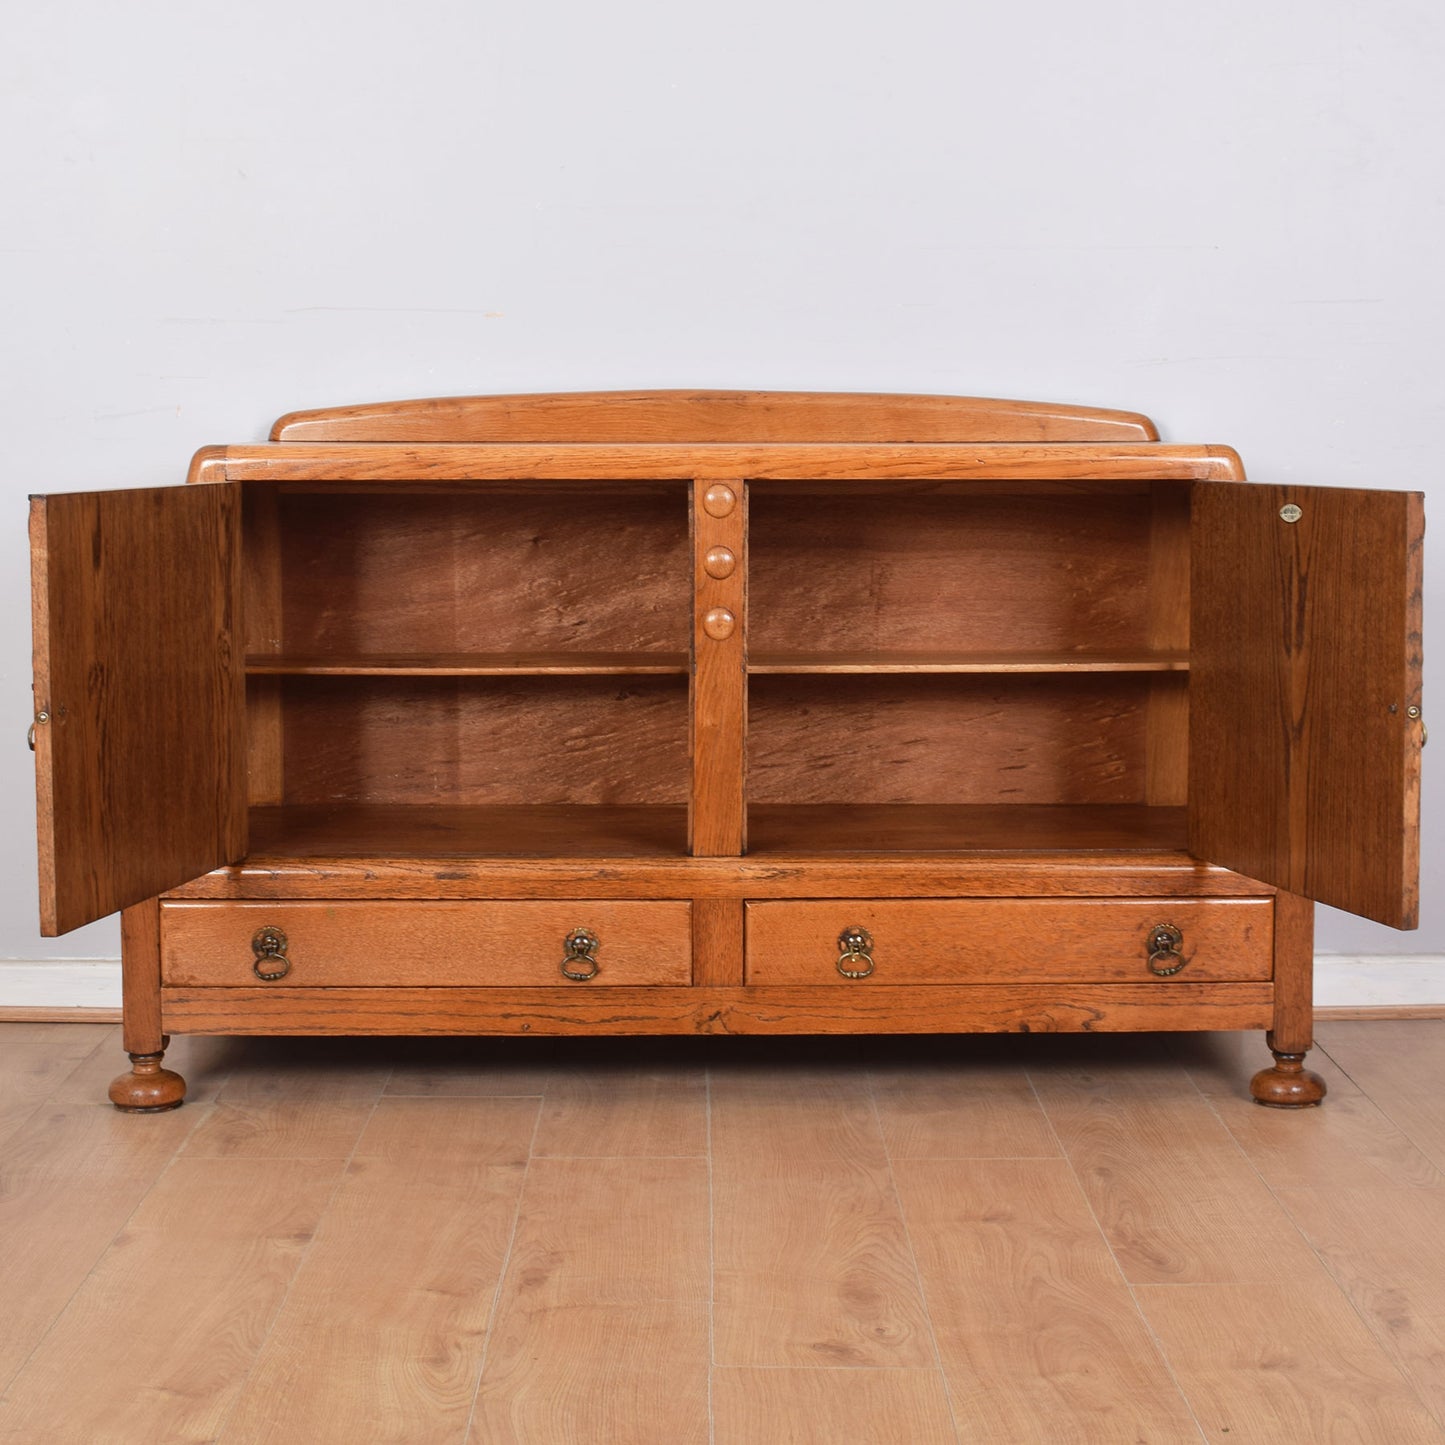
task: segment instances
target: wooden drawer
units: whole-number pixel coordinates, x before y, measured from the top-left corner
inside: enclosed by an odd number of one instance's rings
[[[684,901],[526,901],[192,902],[176,900],[161,904],[161,959],[164,984],[191,986],[412,986],[551,986],[586,989],[616,985],[688,985],[691,980],[691,904]],[[584,927],[598,939],[596,976],[583,982],[565,978],[561,969],[569,933]],[[266,928],[282,930],[286,941],[283,961],[258,955],[253,940]],[[257,973],[279,972],[288,963],[283,977],[263,981]],[[578,960],[573,971],[587,973],[588,963]]]
[[[842,900],[794,902],[749,902],[746,906],[746,981],[752,985],[836,984],[841,985],[1077,981],[1101,982],[1262,981],[1272,978],[1273,898],[1238,899],[1032,899]],[[1177,957],[1158,958],[1159,968],[1185,965],[1169,977],[1150,971],[1150,937],[1159,925],[1172,925],[1182,936]],[[843,964],[866,978],[849,978],[840,971],[841,933],[854,928],[865,930],[873,942],[867,960],[855,956]]]

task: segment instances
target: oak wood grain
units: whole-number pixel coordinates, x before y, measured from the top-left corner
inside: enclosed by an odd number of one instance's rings
[[[1445,1187],[1405,1188],[1385,1183],[1359,1184],[1364,1171],[1347,1169],[1337,1184],[1321,1176],[1313,1188],[1281,1190],[1279,1197],[1387,1356],[1401,1369],[1438,1421],[1445,1411],[1445,1249]],[[1317,1111],[1319,1118],[1338,1115],[1340,1100],[1337,1094],[1328,1110]]]
[[[278,443],[200,453],[191,479],[244,478],[251,785],[259,845],[246,862],[176,886],[176,943],[163,996],[149,976],[132,1021],[149,1038],[164,1028],[503,1034],[1167,1029],[1274,1024],[1276,1048],[1302,1050],[1310,1016],[1305,904],[1191,860],[1182,849],[1190,703],[1190,513],[1193,484],[1243,476],[1229,448],[1165,446],[1139,417],[973,399],[635,393],[437,400],[315,413],[278,423]],[[482,908],[544,909],[645,900],[696,911],[669,948],[696,949],[693,965],[577,994],[532,973],[497,974],[458,921]],[[888,933],[894,977],[844,985],[821,954],[825,990],[801,960],[812,917],[762,947],[790,897],[802,909],[863,911]],[[1127,982],[1107,926],[1168,901],[1190,912],[1184,980]],[[257,988],[246,976],[245,937],[181,919],[240,921],[294,906],[320,973]],[[744,904],[755,909],[757,970],[743,985]],[[247,1123],[226,1107],[218,1148],[246,1148]],[[1042,920],[1061,964],[1023,946]],[[289,1133],[261,1120],[254,1139],[273,1153]],[[375,955],[406,960],[378,988]],[[1259,920],[1278,918],[1273,961]]]
[[[712,1372],[716,1445],[754,1445],[760,1441],[789,1441],[799,1445],[827,1445],[846,1439],[856,1445],[889,1445],[906,1440],[909,1445],[954,1445],[957,1439],[946,1385],[937,1369],[849,1369],[720,1367]]]
[[[1109,672],[1076,674],[928,675],[874,675],[862,679],[773,675],[749,680],[749,798],[752,806],[835,804],[842,812],[859,805],[1135,805],[1144,803],[1149,675]]]
[[[746,849],[746,781],[748,602],[748,491],[742,478],[696,478],[692,498],[693,602],[692,679],[689,722],[691,777],[689,796],[689,852],[697,856],[739,855]]]
[[[496,677],[337,677],[288,677],[284,682],[287,803],[318,806],[346,803],[385,804],[675,804],[685,801],[688,773],[686,688],[681,678],[582,676]]]
[[[877,1115],[889,1156],[893,1161],[925,1159],[1060,1157],[1060,1147],[1023,1067],[1001,1067],[997,1061],[971,1063],[979,1050],[967,1040],[956,1041],[951,1059],[941,1063],[930,1057],[883,1067],[874,1066],[869,1072]]]
[[[616,1157],[612,1158],[534,1158],[528,1170],[517,1231],[498,1303],[497,1328],[505,1334],[508,1316],[516,1312],[563,1312],[571,1305],[609,1305],[619,1309],[651,1301],[670,1300],[705,1306],[709,1289],[706,1267],[708,1220],[706,1160],[701,1157]]]
[[[469,396],[384,402],[288,413],[272,425],[271,440],[292,442],[641,440],[645,441],[870,440],[953,441],[1158,439],[1153,423],[1137,413],[1039,402],[941,395],[672,389],[662,390]]]
[[[529,1168],[513,1247],[499,1294],[470,1437],[478,1442],[623,1438],[649,1442],[704,1441],[707,1437],[707,1279],[708,1195],[705,1159],[535,1159]]]
[[[888,1171],[814,1158],[770,1161],[768,1167],[734,1156],[714,1161],[714,1359],[723,1366],[817,1366],[925,1368],[934,1362],[933,1344],[903,1223]]]
[[[519,1099],[408,1099],[383,1099],[359,1140],[352,1160],[220,1437],[222,1442],[282,1442],[374,1439],[452,1445],[464,1438],[480,1367],[491,1305],[514,1225],[539,1101]]]
[[[663,492],[542,488],[527,494],[460,492],[427,495],[283,494],[279,505],[283,611],[280,653],[296,655],[573,653],[686,652],[690,640],[687,487],[676,483]]]
[[[1148,640],[1150,649],[1165,656],[1178,651],[1187,657],[1190,634],[1189,494],[1185,488],[1158,484],[1151,489],[1148,590]],[[1185,805],[1188,800],[1188,728],[1189,692],[1183,679],[1163,676],[1150,687],[1148,706],[1145,775],[1145,801],[1157,805]]]
[[[353,1048],[328,1056],[314,1052],[302,1069],[286,1070],[287,1049],[277,1043],[251,1046],[232,1067],[214,1096],[214,1102],[184,1145],[187,1157],[262,1161],[289,1158],[345,1160],[351,1155],[374,1110],[386,1078],[385,1068],[377,1069]]]
[[[545,1098],[533,1146],[533,1157],[705,1157],[708,1152],[707,1087],[703,1068],[680,1063],[635,1066],[616,1060],[558,1061],[544,1083]]]
[[[227,1081],[237,1056],[250,1047],[244,1041],[221,1036],[179,1035],[169,1036],[164,1059],[165,1067],[180,1074],[186,1081],[186,1105],[210,1104]],[[54,1103],[85,1103],[104,1108],[98,1101],[106,1099],[109,1086],[125,1059],[120,1027],[116,1026],[97,1049],[80,1062],[48,1097]],[[192,1123],[200,1123],[198,1112]]]
[[[887,1167],[887,1152],[866,1073],[798,1066],[738,1066],[714,1069],[710,1075],[710,1148],[715,1165],[732,1167],[741,1177],[749,1172],[778,1177],[796,1165],[876,1173]]]
[[[566,868],[573,859],[637,858],[639,874],[654,882],[665,866],[697,878],[733,875],[767,878],[771,862],[684,860],[686,809],[664,804],[554,803],[480,804],[341,803],[252,809],[252,850],[247,864],[227,871],[225,877],[274,876],[299,862],[302,876],[319,860],[367,859],[371,865],[409,858],[447,860],[437,871],[452,876],[470,860],[536,857],[539,887],[550,868]],[[1173,886],[1181,873],[1206,882],[1240,876],[1202,867],[1184,854],[1185,810],[1130,804],[789,804],[752,806],[749,857],[809,860],[814,868],[848,866],[820,861],[832,854],[869,854],[884,868],[903,863],[922,882],[944,862],[939,854],[1014,854],[1021,869],[1028,854],[1052,855],[1033,862],[1035,873],[1068,866],[1065,855],[1093,849],[1099,854],[1143,854],[1143,859],[1092,857],[1104,877],[1144,867],[1165,868]],[[1213,891],[1274,892],[1268,885],[1244,882]],[[974,867],[1011,866],[979,861]]]
[[[1121,1440],[1183,1440],[1193,1435],[1193,1423],[1069,1168],[1063,1160],[908,1161],[894,1166],[944,1369],[960,1420],[975,1438],[1003,1440],[1068,1440],[1108,1445]]]
[[[1272,977],[1273,901],[1266,899],[1183,902],[1179,900],[909,900],[754,901],[746,905],[746,981],[750,986],[809,985],[861,991],[889,983],[1039,982],[1064,979],[1100,982],[1158,982],[1162,997],[1174,981],[1268,980]],[[858,927],[870,933],[872,972],[864,979],[840,973],[841,933]],[[1151,973],[1151,936],[1157,926],[1174,925],[1184,937],[1173,960],[1158,967],[1183,967],[1170,979]]]
[[[476,1401],[467,1445],[529,1445],[543,1441],[625,1440],[631,1445],[706,1445],[709,1440],[708,1397],[708,1323],[705,1305],[688,1301],[645,1299],[621,1309],[611,1304],[576,1303],[561,1309],[518,1307],[490,1343],[486,1369]]]
[[[749,675],[795,674],[966,673],[1187,672],[1189,664],[1187,651],[1088,652],[959,652],[943,650],[898,651],[845,649],[837,652],[782,650],[749,653]]]
[[[65,1040],[76,1047],[86,1040],[94,1041],[98,1035],[91,1029],[71,1027],[76,1024],[87,1026],[115,1022],[115,1020],[97,1020],[78,1017],[82,1010],[66,1010],[59,1019],[42,1010],[25,1009],[21,1016],[4,1020],[3,1038],[7,1043],[30,1044]]]
[[[883,860],[895,855],[926,855],[944,853],[1066,853],[1087,849],[1121,856],[1115,861],[1126,864],[1128,854],[1175,852],[1193,870],[1209,867],[1184,854],[1187,822],[1184,808],[1127,803],[1001,803],[811,804],[757,804],[750,810],[754,829],[749,852],[755,855],[871,853]],[[1249,888],[1270,888],[1253,881]]]
[[[280,991],[260,987],[216,989],[163,988],[162,1001],[165,1026],[187,1032],[276,1034],[690,1034],[695,1033],[832,1034],[857,1032],[861,1015],[833,1004],[834,993],[809,987],[745,988],[617,988],[584,995],[556,989],[394,988],[296,988]],[[1178,984],[1165,995],[1153,985],[1056,984],[876,987],[867,993],[866,1024],[872,1033],[1003,1032],[1093,1032],[1266,1028],[1272,1014],[1273,986],[1253,983]]]
[[[270,488],[244,488],[242,496],[243,613],[246,657],[246,726],[248,798],[251,804],[279,804],[284,796],[284,722],[279,685],[272,679],[252,677],[251,659],[272,657],[280,653],[284,635],[282,546],[278,489]]]
[[[0,1022],[25,1024],[49,1021],[65,1024],[103,1024],[120,1023],[122,1011],[118,1008],[95,1008],[59,1006],[0,1005]]]
[[[1237,1084],[1261,1048],[1256,1034],[1112,1039],[765,1040],[680,1046],[641,1042],[439,1039],[394,1042],[172,1039],[199,1099],[233,1070],[237,1102],[260,1106],[294,1097],[316,1121],[386,1086],[436,1093],[379,1106],[356,1159],[320,1223],[223,1441],[241,1442],[295,1411],[310,1442],[371,1438],[338,1391],[339,1380],[375,1409],[376,1438],[420,1439],[457,1413],[462,1356],[478,1347],[473,1316],[492,1294],[473,1272],[491,1237],[495,1211],[475,1193],[436,1200],[487,1169],[516,1170],[515,1133],[497,1114],[419,1117],[410,1107],[535,1108],[559,1077],[559,1144],[592,1134],[609,1147],[669,1147],[668,1078],[692,1107],[700,1051],[712,1066],[715,1156],[728,1169],[754,1161],[763,1174],[884,1167],[884,1139],[906,1202],[922,1168],[939,1215],[905,1216],[924,1271],[929,1320],[948,1356],[957,1324],[974,1359],[1011,1324],[1038,1311],[1039,1326],[1009,1337],[986,1385],[946,1360],[963,1431],[999,1439],[1188,1439],[1189,1427],[1126,1428],[1179,1394],[1170,1381],[1140,1393],[1139,1359],[1117,1327],[1113,1289],[1098,1278],[1098,1233],[1079,1235],[1078,1200],[1031,1173],[1060,1159],[906,1161],[903,1147],[1021,1147],[1028,1139],[1015,1088],[1026,1065],[1037,1079],[1109,1069],[1120,1098],[1201,1091],[1326,1265],[1319,1289],[1142,1286],[1140,1299],[1175,1298],[1183,1365],[1209,1382],[1190,1398],[1233,1439],[1431,1439],[1403,1394],[1380,1391],[1384,1360],[1426,1405],[1439,1411],[1441,1187],[1353,1076],[1380,1086],[1397,1110],[1416,1097],[1422,1124],[1438,1101],[1445,1026],[1425,1022],[1342,1026],[1331,1042],[1341,1066],[1315,1053],[1333,1091],[1331,1108],[1288,1117],[1244,1101]],[[81,1315],[96,1301],[90,1267],[112,1270],[138,1242],[127,1232],[104,1254],[103,1235],[132,1179],[143,1189],[212,1106],[136,1120],[91,1103],[119,1030],[32,1024],[0,1027],[0,1095],[44,1080],[48,1092],[0,1160],[6,1324],[34,1323],[16,1354],[30,1355],[76,1288]],[[515,1382],[506,1411],[478,1410],[479,1439],[688,1439],[706,1417],[707,1303],[687,1293],[682,1302],[537,1303],[543,1322],[516,1329],[517,1348],[490,1355]],[[207,1229],[218,1222],[221,1254],[238,1259],[227,1230],[231,1180],[216,1179],[194,1231],[146,1254],[122,1305],[92,1324],[127,1337],[98,1354],[103,1381],[74,1366],[93,1439],[129,1438],[133,1418],[156,1439],[186,1438],[199,1393],[152,1393],[148,1366],[163,1347],[195,1359],[190,1323],[238,1381],[243,1344],[259,1337],[248,1292],[212,1302]],[[718,1439],[929,1440],[942,1371],[922,1368],[716,1368],[712,1401]],[[696,1210],[695,1175],[653,1176],[640,1189],[648,1208]],[[604,1282],[632,1269],[626,1226],[603,1221],[597,1252]],[[66,1395],[54,1390],[59,1429],[30,1403],[14,1439],[64,1442]],[[267,1175],[265,1204],[243,1197],[256,1253],[289,1179]],[[781,1194],[775,1233],[809,1237],[817,1202]],[[1182,1173],[1178,1200],[1196,1232],[1211,1228],[1215,1201]],[[1169,1155],[1169,1118],[1129,1113],[1147,1153]],[[627,1194],[586,1187],[578,1235]],[[707,1275],[708,1230],[682,1241]],[[1127,1158],[1109,1188],[1137,1199]],[[115,1362],[129,1353],[139,1360],[139,1377]],[[302,1342],[292,1334],[302,1315],[314,1326]],[[186,1260],[193,1249],[203,1268],[194,1284]],[[557,1216],[573,1195],[552,1188]],[[266,1412],[272,1385],[287,1406]],[[841,1433],[831,1407],[851,1410]],[[545,1268],[551,1230],[535,1256]],[[454,1086],[478,1097],[442,1098]]]
[[[1283,891],[1275,896],[1275,961],[1276,1011],[1271,1033],[1272,1047],[1287,1053],[1306,1051],[1313,1046],[1314,904],[1308,899]]]
[[[104,1082],[85,1102],[44,1102],[6,1140],[0,1192],[0,1238],[4,1238],[4,1310],[0,1312],[0,1392],[4,1389],[75,1294],[167,1165],[202,1113],[194,1108],[135,1120],[93,1102],[103,1096]],[[51,1053],[64,1061],[66,1052],[57,1046]],[[116,1071],[113,1057],[107,1061],[108,1074]]]
[[[346,986],[552,986],[563,989],[689,983],[691,979],[691,905],[680,901],[372,901],[349,902],[223,903],[168,901],[162,905],[162,971],[167,984],[200,987],[257,984],[252,937],[265,926],[283,930],[289,971],[269,984],[274,988]],[[566,979],[561,970],[570,934],[581,927],[590,931],[600,944],[590,955],[597,966],[595,976],[583,982]]]
[[[688,669],[686,654],[661,652],[518,652],[490,653],[416,653],[378,654],[248,655],[245,668],[249,676],[452,676],[687,675]]]
[[[1432,1020],[1410,1020],[1387,1023],[1380,1021],[1334,1021],[1320,1026],[1320,1045],[1379,1106],[1389,1119],[1439,1168],[1445,1169],[1445,1119],[1439,1105],[1445,1093],[1445,1032]]]
[[[714,1246],[714,1356],[718,1365],[921,1368],[933,1363],[932,1344],[917,1287],[913,1263],[887,1166],[887,1157],[866,1074],[840,1077],[836,1071],[741,1068],[713,1071],[711,1085]]]
[[[750,808],[750,854],[756,858],[779,856],[800,857],[843,853],[922,854],[979,850],[1058,853],[1092,848],[1105,852],[1184,849],[1186,821],[1185,810],[1128,803],[868,803],[841,798],[835,803],[758,803]]]
[[[692,982],[700,986],[737,986],[743,982],[744,928],[744,907],[738,900],[703,898],[693,901]]]
[[[426,487],[442,483],[468,483],[483,490],[496,481],[515,488],[519,479],[604,482],[650,481],[710,475],[746,476],[751,482],[829,479],[904,482],[959,479],[1187,481],[1241,477],[1239,457],[1230,447],[1133,443],[1043,444],[1016,443],[906,444],[833,442],[762,444],[393,444],[288,444],[202,448],[191,461],[190,480],[320,484]]]
[[[1418,908],[1420,723],[1407,714],[1420,703],[1423,511],[1421,494],[1316,488],[1203,485],[1194,489],[1190,745],[1191,851],[1297,893],[1397,927],[1415,927]],[[1293,524],[1279,515],[1287,505],[1299,508]]]
[[[173,1162],[130,1219],[11,1385],[0,1424],[16,1439],[83,1445],[114,1437],[118,1417],[128,1439],[200,1444],[215,1440],[335,1187],[341,1161],[278,1158],[259,1168],[255,1160],[197,1158]],[[188,1300],[184,1329],[136,1326],[137,1300],[156,1306],[180,1293]]]
[[[147,1054],[158,1052],[163,1048],[160,1000],[162,976],[161,961],[160,911],[158,899],[152,898],[123,910],[121,919],[123,1031],[125,1049],[130,1053]]]
[[[1208,1439],[1228,1435],[1231,1440],[1408,1441],[1431,1445],[1445,1440],[1444,1432],[1356,1315],[1334,1308],[1339,1292],[1327,1278],[1320,1276],[1273,1283],[1201,1285],[1189,1288],[1146,1286],[1135,1290],[1140,1305],[1163,1346],[1173,1372]]]
[[[256,808],[252,813],[252,861],[268,866],[298,860],[338,856],[445,860],[439,871],[455,871],[456,861],[466,858],[680,858],[685,854],[686,812],[684,804],[620,803],[342,803]]]
[[[50,720],[35,727],[42,932],[60,934],[242,856],[247,848],[239,550],[239,487],[157,488],[31,498],[35,710]]]
[[[868,848],[809,856],[793,850],[736,859],[690,859],[663,848],[661,833],[656,856],[642,849],[631,826],[610,835],[595,829],[602,842],[582,856],[515,845],[512,853],[479,845],[493,834],[506,838],[507,808],[478,836],[465,831],[477,820],[473,810],[462,810],[456,827],[443,826],[430,809],[400,809],[362,810],[361,832],[372,832],[380,848],[338,857],[347,809],[311,812],[313,845],[292,853],[268,851],[171,891],[166,897],[196,899],[375,898],[380,887],[392,898],[513,898],[632,897],[713,899],[882,896],[950,897],[955,896],[1274,896],[1270,885],[1197,862],[1181,851],[1083,849],[903,851],[891,854]],[[576,809],[541,809],[564,848],[571,835],[564,826]],[[658,818],[683,824],[684,810],[657,809]],[[431,854],[423,844],[430,835],[441,845]],[[288,834],[279,828],[271,836],[281,842]],[[587,808],[587,819],[607,810]],[[477,810],[485,821],[492,810]]]
[[[1303,1284],[1319,1274],[1319,1263],[1206,1100],[1194,1090],[1174,1091],[1160,1088],[1161,1070],[1115,1066],[1086,1070],[1063,1068],[1033,1071],[1034,1085],[1126,1278],[1133,1284],[1191,1285],[1293,1281]]]
[[[22,1441],[287,1438],[285,1420],[303,1420],[307,1442],[422,1438],[458,1419],[466,1356],[479,1363],[477,1317],[493,1299],[480,1270],[524,1152],[530,1111],[555,1087],[561,1147],[594,1135],[608,1147],[668,1148],[667,1082],[692,1104],[700,1052],[712,1065],[716,1164],[772,1178],[887,1168],[886,1141],[924,1281],[925,1320],[941,1346],[961,1434],[999,1440],[1184,1440],[1204,1432],[1238,1440],[1439,1440],[1423,1409],[1440,1411],[1442,1189],[1357,1077],[1421,1129],[1438,1113],[1445,1025],[1421,1022],[1321,1025],[1340,1066],[1320,1057],[1333,1105],[1295,1116],[1254,1108],[1237,1088],[1261,1041],[1241,1036],[717,1042],[703,1048],[633,1041],[320,1040],[301,1043],[175,1037],[172,1048],[202,1099],[232,1070],[252,1104],[294,1096],[320,1138],[326,1115],[393,1085],[417,1094],[431,1061],[439,1095],[380,1104],[315,1231],[292,1212],[299,1166],[248,1157],[200,1190],[183,1177],[199,1155],[159,1172],[212,1105],[136,1120],[91,1102],[119,1030],[55,1024],[0,1025],[0,1099],[29,1085],[49,1090],[0,1158],[0,1215],[6,1307],[0,1338],[44,1368],[45,1379],[0,1404],[0,1432]],[[492,1342],[474,1440],[706,1440],[708,1231],[699,1154],[688,1160],[612,1158],[607,1177],[558,1176],[537,1196],[539,1229],[526,1239],[525,1317]],[[1100,1262],[1099,1234],[1059,1158],[905,1160],[905,1147],[1019,1150],[1030,1142],[1016,1087],[1025,1067],[1046,1090],[1050,1076],[1098,1075],[1099,1111],[1123,1107],[1134,1150],[1115,1159],[1108,1190],[1152,1214],[1135,1175],[1176,1177],[1165,1227],[1210,1232],[1221,1196],[1174,1163],[1181,1141],[1168,1113],[1139,1114],[1136,1097],[1190,1098],[1197,1087],[1327,1267],[1292,1282],[1139,1287],[1199,1422],[1154,1417],[1178,1393],[1149,1379],[1118,1309],[1119,1272]],[[940,1429],[941,1372],[931,1359],[924,1368],[715,1368],[711,1403],[717,1440],[928,1440]],[[819,1204],[780,1190],[769,1236],[802,1241],[782,1270],[807,1257]],[[861,1301],[845,1297],[813,1337],[846,1338]],[[284,1303],[271,1271],[278,1249],[304,1252]],[[214,1384],[245,1390],[233,1414],[215,1409]],[[133,1197],[153,1190],[130,1228],[109,1227]],[[535,1158],[533,1169],[590,1168],[594,1160]],[[639,1164],[684,1167],[628,1182]]]
[[[998,491],[955,490],[943,494],[875,492],[820,497],[780,484],[757,487],[751,501],[749,594],[754,616],[750,644],[761,654],[790,651],[1015,653],[1136,652],[1149,650],[1151,493],[1073,492],[1044,499]]]
[[[392,1066],[383,1096],[458,1097],[542,1097],[557,1067],[566,1067],[565,1045],[530,1040],[520,1049],[498,1050],[491,1040],[459,1037],[449,1039],[423,1038],[388,1046]]]
[[[1258,1107],[1239,1087],[1239,1082],[1267,1058],[1255,1035],[1221,1035],[1213,1037],[1207,1060],[1188,1063],[1188,1073],[1261,1177],[1274,1190],[1445,1187],[1445,1174],[1321,1048],[1310,1053],[1309,1065],[1324,1078],[1329,1092],[1329,1108],[1297,1112]]]
[[[681,839],[684,809],[638,810],[656,814],[656,848],[644,848],[639,839],[653,834],[654,827],[628,824],[610,831],[599,826],[606,809],[583,808],[595,845],[572,857],[566,823],[578,809],[540,809],[550,820],[514,839],[505,826],[511,810],[465,809],[451,827],[430,809],[380,809],[361,825],[381,846],[350,852],[343,833],[349,809],[300,811],[307,824],[273,829],[274,840],[298,835],[303,845],[294,852],[260,851],[248,862],[206,875],[165,895],[188,898],[370,898],[383,884],[391,897],[629,897],[688,898],[797,897],[806,882],[808,896],[1153,896],[1273,896],[1270,886],[1195,861],[1182,851],[1158,851],[1144,844],[1145,832],[1134,832],[1135,846],[1089,848],[1097,834],[1073,834],[1073,846],[1020,850],[907,849],[891,854],[876,848],[837,849],[810,857],[789,848],[738,859],[689,859],[665,845],[669,835]],[[562,844],[551,852],[535,843],[550,831]],[[429,854],[423,843],[430,835],[442,845]],[[914,836],[938,838],[937,828]],[[509,851],[494,839],[513,839]]]

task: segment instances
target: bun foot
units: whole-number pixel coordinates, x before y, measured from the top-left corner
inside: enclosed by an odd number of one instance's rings
[[[161,1112],[179,1107],[184,1101],[186,1086],[182,1076],[162,1067],[164,1051],[148,1054],[129,1054],[133,1070],[117,1077],[109,1086],[109,1098],[118,1110],[138,1113]]]
[[[1318,1105],[1326,1094],[1326,1083],[1320,1076],[1304,1068],[1305,1053],[1288,1053],[1272,1050],[1276,1065],[1259,1071],[1251,1081],[1251,1094],[1256,1102],[1265,1106],[1279,1108],[1300,1108]]]

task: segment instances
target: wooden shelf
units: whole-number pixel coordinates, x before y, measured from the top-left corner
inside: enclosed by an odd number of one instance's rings
[[[252,676],[442,676],[687,675],[689,661],[684,653],[548,652],[528,653],[439,653],[356,655],[248,655],[245,670]],[[766,652],[753,654],[747,667],[750,675],[1176,673],[1189,671],[1188,654],[1180,652],[1013,654],[881,651],[852,653]]]
[[[840,805],[754,805],[748,812],[749,856],[774,855],[976,852],[1170,851],[1187,849],[1187,809],[1141,805],[939,805],[932,804]]]
[[[422,858],[440,857],[541,858],[681,857],[686,852],[686,806],[538,805],[408,805],[265,806],[249,809],[249,859],[333,857]]]
[[[249,655],[245,661],[248,676],[468,676],[687,675],[687,654],[666,652],[548,652],[446,653],[335,655]]]
[[[1035,653],[991,653],[874,651],[853,653],[786,651],[753,652],[747,668],[751,675],[864,674],[973,674],[1136,673],[1186,672],[1190,666],[1187,652]]]
[[[686,807],[679,806],[546,805],[260,806],[250,809],[250,859],[334,857],[420,858],[447,857],[488,858],[680,858],[686,853]],[[1187,844],[1186,809],[1137,805],[762,805],[749,808],[749,855],[984,853],[1183,850]]]

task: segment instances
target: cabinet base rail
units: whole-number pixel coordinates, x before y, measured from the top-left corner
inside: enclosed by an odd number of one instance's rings
[[[552,989],[410,988],[162,989],[160,1002],[166,1027],[190,1034],[269,1036],[371,1036],[758,1035],[857,1034],[858,1016],[828,1012],[810,988],[612,988],[605,997],[558,998]],[[1062,1033],[1268,1029],[1274,1016],[1273,984],[1172,985],[1172,1006],[1148,985],[1078,986],[1061,994],[1055,986],[982,985],[869,988],[868,1032],[880,1034]],[[185,1100],[185,1080],[161,1064],[171,1038],[165,1034],[157,1051],[129,1053],[132,1069],[112,1082],[108,1097],[122,1112],[151,1113],[176,1108]],[[1306,1050],[1280,1050],[1272,1030],[1265,1035],[1275,1061],[1250,1081],[1255,1101],[1277,1109],[1318,1105],[1327,1091],[1323,1079],[1303,1067]],[[1188,991],[1188,1010],[1177,1007]]]
[[[381,1035],[768,1034],[1104,1032],[1267,1029],[1274,1020],[1274,985],[1267,983],[1189,985],[1173,981],[1166,985],[867,985],[867,1007],[831,1008],[815,987],[613,988],[560,996],[557,989],[441,988],[162,988],[161,1009],[165,1028],[186,1033],[277,1035],[377,1034]]]

